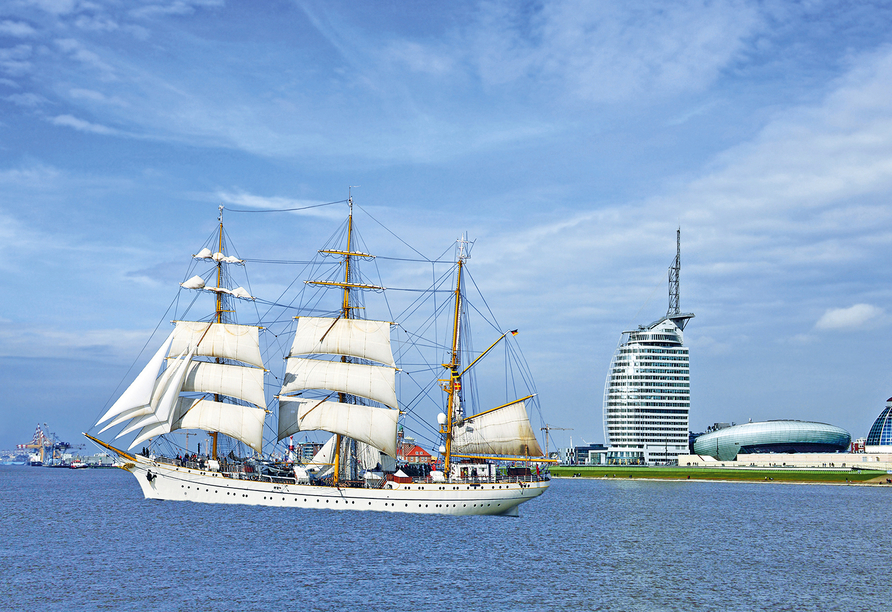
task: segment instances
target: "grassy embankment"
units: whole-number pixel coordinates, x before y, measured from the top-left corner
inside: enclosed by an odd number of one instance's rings
[[[812,483],[856,483],[887,484],[887,479],[892,480],[892,475],[880,470],[859,470],[843,469],[831,471],[782,468],[771,469],[751,468],[655,467],[629,466],[565,466],[549,468],[553,477],[609,478],[628,479],[704,480],[765,481]]]

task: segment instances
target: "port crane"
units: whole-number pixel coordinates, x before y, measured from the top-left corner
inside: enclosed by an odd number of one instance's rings
[[[545,424],[545,426],[541,427],[540,430],[545,432],[545,457],[550,458],[548,449],[550,430],[557,430],[572,431],[572,428],[566,428]]]
[[[52,432],[46,433],[43,429],[48,427],[44,422],[43,427],[38,423],[37,427],[30,443],[27,444],[17,445],[17,449],[26,449],[33,450],[38,457],[41,464],[47,462],[47,454],[55,462],[58,451],[60,459],[62,453],[73,446],[66,442],[57,441],[56,435]]]

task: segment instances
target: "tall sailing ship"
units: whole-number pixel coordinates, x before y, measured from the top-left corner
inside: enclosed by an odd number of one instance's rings
[[[213,503],[458,515],[517,515],[519,504],[542,495],[549,485],[546,464],[527,411],[535,402],[535,392],[513,398],[497,406],[466,414],[478,363],[513,332],[505,332],[482,353],[473,354],[463,328],[467,319],[465,275],[470,243],[460,239],[455,265],[451,309],[436,309],[449,319],[445,361],[426,366],[439,374],[433,384],[442,388],[442,412],[437,415],[438,457],[431,469],[414,470],[397,462],[404,418],[415,400],[399,401],[396,382],[398,369],[391,337],[395,322],[364,318],[363,292],[384,290],[359,275],[359,262],[373,257],[356,249],[351,197],[345,235],[347,244],[318,252],[337,261],[340,273],[323,280],[308,279],[305,286],[338,293],[337,311],[298,313],[293,335],[275,396],[266,401],[269,373],[262,357],[261,326],[234,322],[235,301],[256,300],[242,287],[231,288],[230,266],[243,266],[245,261],[227,254],[221,207],[215,252],[205,246],[193,259],[210,264],[211,274],[196,275],[180,285],[187,290],[214,293],[216,310],[205,320],[175,320],[173,330],[131,384],[95,424],[103,429],[88,438],[118,456],[122,467],[135,476],[146,498]],[[277,459],[263,452],[267,415],[274,415],[276,443],[304,432],[327,432],[331,437],[308,462],[291,455]],[[162,443],[175,432],[206,431],[212,445],[201,455],[185,453],[164,453]],[[126,451],[96,436],[112,430],[118,439],[132,437]],[[425,352],[400,349],[404,357]],[[428,396],[432,387],[423,387],[417,396]]]

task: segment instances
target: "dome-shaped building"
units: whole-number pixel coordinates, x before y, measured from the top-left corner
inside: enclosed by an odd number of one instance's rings
[[[868,435],[865,445],[865,452],[872,453],[888,453],[892,452],[892,398],[889,398],[884,409],[877,418],[873,424]]]
[[[813,453],[846,451],[850,447],[851,437],[849,433],[838,427],[821,423],[790,420],[776,420],[736,425],[701,435],[694,441],[693,448],[694,453],[700,455],[708,455],[722,461],[734,461],[739,454],[762,453]]]

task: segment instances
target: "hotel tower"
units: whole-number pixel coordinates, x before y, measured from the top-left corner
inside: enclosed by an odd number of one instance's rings
[[[683,331],[688,321],[695,316],[691,313],[681,313],[679,304],[680,246],[680,228],[677,233],[677,254],[669,273],[669,307],[666,316],[651,324],[631,331],[625,331],[611,361],[605,384],[603,407],[605,440],[608,446],[607,463],[617,465],[670,464],[677,462],[677,455],[688,454],[690,391],[688,348],[683,345]]]

